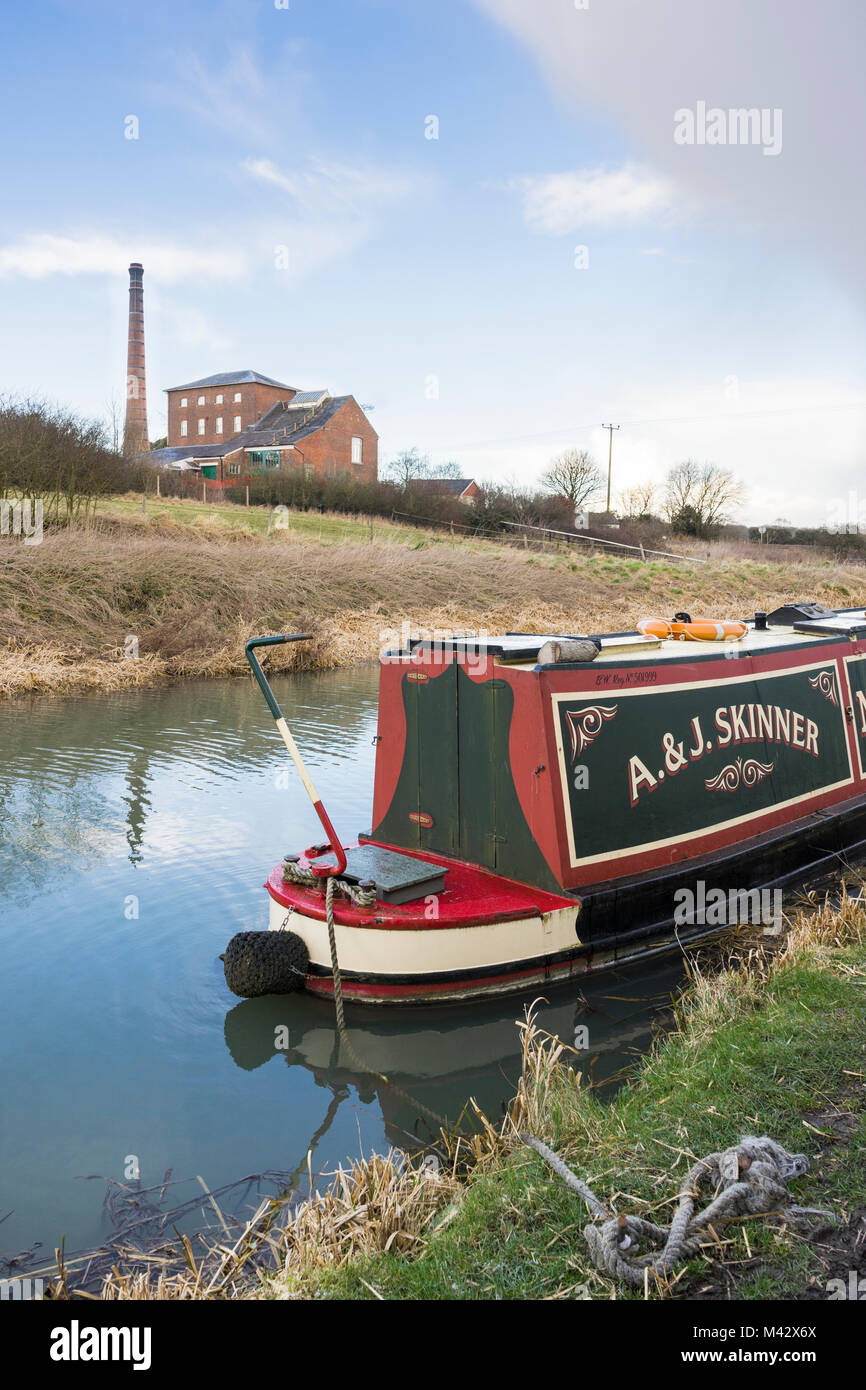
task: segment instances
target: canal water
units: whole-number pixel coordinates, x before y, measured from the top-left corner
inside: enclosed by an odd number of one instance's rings
[[[493,1117],[510,1098],[519,1069],[518,1019],[533,995],[482,1005],[379,1010],[356,1006],[346,1010],[355,1048],[371,1068],[395,1079],[398,1091],[356,1072],[340,1053],[331,1004],[302,995],[239,1001],[226,988],[219,955],[234,932],[266,926],[265,877],[284,854],[320,840],[320,830],[253,682],[238,680],[63,700],[38,698],[0,705],[0,1258],[39,1243],[48,1258],[64,1236],[69,1250],[95,1246],[111,1234],[107,1180],[159,1184],[171,1169],[168,1207],[200,1192],[197,1174],[213,1189],[266,1170],[309,1172],[315,1178],[353,1155],[422,1144],[429,1135],[407,1095],[456,1120],[470,1095]],[[370,826],[378,670],[358,669],[275,678],[275,689],[339,833],[347,839]],[[558,989],[540,1009],[540,1023],[570,1043],[580,1027],[589,1033],[579,1064],[599,1083],[613,1076],[649,1044],[654,1023],[681,978],[680,966],[667,964]]]

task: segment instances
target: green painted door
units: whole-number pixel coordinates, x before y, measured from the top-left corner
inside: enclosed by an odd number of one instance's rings
[[[503,682],[492,680],[477,684],[461,673],[459,680],[458,710],[459,714],[459,839],[462,857],[495,870],[501,857],[498,851],[501,836],[497,831],[497,790],[501,791],[503,772],[497,729],[501,722],[502,711],[498,708],[502,698]]]
[[[414,847],[450,855],[458,851],[457,701],[455,667],[451,666],[434,677],[418,680],[409,671],[404,679],[404,703],[407,724],[406,785],[410,789],[409,822],[409,843]]]

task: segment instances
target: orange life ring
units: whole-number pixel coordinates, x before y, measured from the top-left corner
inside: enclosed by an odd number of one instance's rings
[[[688,622],[669,621],[657,618],[643,619],[637,625],[637,630],[643,635],[685,641],[700,641],[704,642],[742,640],[748,630],[747,624],[740,622],[719,622],[711,620],[696,620]]]

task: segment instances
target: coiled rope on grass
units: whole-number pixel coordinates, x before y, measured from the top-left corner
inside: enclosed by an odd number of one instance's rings
[[[789,1153],[771,1138],[748,1136],[730,1148],[709,1155],[692,1166],[680,1185],[676,1208],[668,1228],[635,1215],[614,1215],[548,1145],[533,1135],[521,1133],[520,1140],[536,1151],[569,1188],[585,1201],[597,1223],[585,1226],[583,1233],[595,1266],[602,1272],[634,1286],[644,1286],[648,1275],[665,1278],[679,1265],[706,1246],[705,1232],[715,1237],[714,1225],[749,1216],[777,1213],[792,1224],[802,1224],[806,1217],[814,1216],[832,1220],[832,1214],[819,1209],[798,1207],[788,1202],[787,1182],[804,1174],[809,1167],[806,1155]],[[697,1211],[702,1189],[709,1189],[707,1204]]]

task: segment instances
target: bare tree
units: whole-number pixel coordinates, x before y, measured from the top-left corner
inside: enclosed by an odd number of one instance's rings
[[[743,487],[731,472],[711,463],[699,464],[696,460],[688,459],[670,469],[666,479],[663,506],[664,515],[673,529],[681,533],[706,538],[720,525],[730,520],[731,511],[743,501],[745,495]]]
[[[622,491],[619,496],[621,515],[630,519],[647,519],[653,517],[653,509],[656,504],[656,497],[657,487],[655,483],[647,481]]]
[[[542,485],[549,490],[565,498],[575,512],[601,492],[603,481],[602,475],[592,456],[585,450],[569,449],[555,457],[540,478]]]
[[[123,409],[116,390],[112,390],[106,406],[107,428],[109,444],[114,453],[120,453],[123,421]]]
[[[463,476],[461,470],[460,465],[454,460],[448,460],[438,465],[431,467],[429,471],[429,476],[442,479],[457,479]]]
[[[417,447],[401,450],[386,466],[385,471],[389,478],[403,488],[408,487],[413,480],[430,477],[430,467],[429,456],[420,454]]]
[[[21,400],[0,398],[0,498],[7,500],[40,499],[44,505],[46,522],[72,522],[82,514],[86,517],[100,496],[125,491],[134,485],[140,490],[146,469],[136,468],[110,447],[104,422],[88,421],[63,408],[37,399]]]

